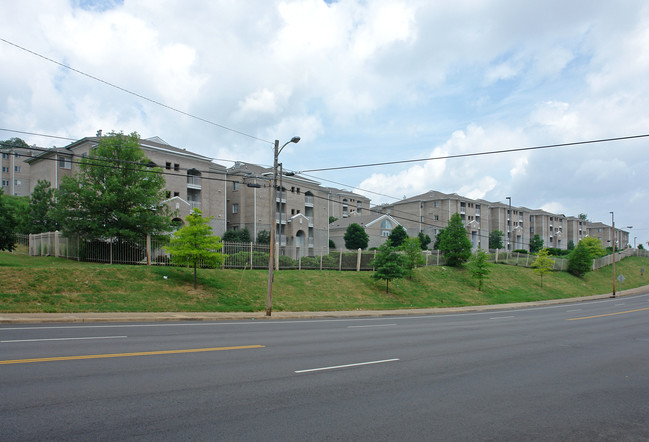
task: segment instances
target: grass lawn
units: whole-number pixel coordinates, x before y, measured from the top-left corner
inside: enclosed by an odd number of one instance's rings
[[[199,270],[199,287],[193,288],[193,270],[186,268],[95,264],[47,257],[31,257],[0,252],[0,312],[66,312],[241,311],[248,312],[265,310],[268,272],[263,270]],[[500,264],[491,266],[482,291],[477,291],[477,284],[465,268],[431,267],[417,269],[412,279],[391,281],[387,295],[385,282],[371,279],[372,272],[306,271],[285,270],[276,272],[273,288],[273,309],[277,311],[319,311],[388,309],[467,306],[532,301],[584,296],[611,292],[613,279],[611,266],[589,273],[583,278],[577,278],[564,272],[545,274],[541,288],[540,277],[531,269]],[[640,268],[649,268],[649,258],[630,257],[616,263],[616,272],[626,278],[620,290],[649,284],[649,273],[642,278]]]

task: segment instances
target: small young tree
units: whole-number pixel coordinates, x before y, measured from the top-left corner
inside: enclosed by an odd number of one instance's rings
[[[593,259],[586,245],[581,241],[570,254],[568,260],[568,272],[573,275],[579,277],[583,277],[587,272],[592,271]]]
[[[418,234],[418,238],[420,242],[422,251],[423,250],[427,250],[428,246],[431,242],[431,240],[430,236],[420,231]]]
[[[400,248],[404,252],[403,259],[403,264],[406,271],[406,275],[411,278],[415,268],[424,265],[425,261],[424,257],[422,253],[421,244],[418,237],[407,237]]]
[[[350,250],[361,249],[366,249],[368,245],[369,241],[369,237],[363,227],[356,223],[353,223],[348,226],[344,235],[345,247]]]
[[[541,287],[543,287],[543,276],[547,273],[551,272],[554,266],[554,261],[549,256],[549,251],[545,248],[540,250],[537,257],[533,263],[532,262],[532,267],[537,274],[540,275],[541,281]]]
[[[443,254],[449,266],[459,266],[468,260],[471,255],[472,246],[471,241],[467,238],[467,234],[463,222],[459,213],[454,213],[450,219],[447,228],[444,229],[441,235],[439,249]]]
[[[503,236],[504,236],[503,232],[499,230],[496,230],[489,233],[489,249],[503,249]]]
[[[15,232],[16,222],[10,211],[5,203],[4,191],[0,187],[0,251],[13,251],[17,242]]]
[[[388,237],[394,247],[398,248],[402,246],[402,245],[408,237],[406,230],[401,225],[397,225],[391,232]]]
[[[216,267],[223,263],[224,256],[220,251],[222,248],[222,243],[219,237],[212,235],[212,227],[208,224],[212,217],[204,218],[201,211],[195,207],[192,212],[186,219],[186,225],[175,232],[168,247],[166,247],[166,252],[170,254],[171,260],[174,264],[181,265],[193,266],[194,272],[194,288],[197,288],[197,269],[198,265],[204,265]]]
[[[535,234],[531,240],[530,239],[529,249],[531,254],[533,254],[539,252],[543,247],[543,241],[540,236],[539,234]]]
[[[478,290],[482,291],[483,281],[489,274],[491,265],[488,261],[488,255],[486,251],[480,248],[478,248],[475,253],[473,253],[468,263],[467,262],[467,267],[473,278],[478,281]]]
[[[403,263],[403,255],[399,254],[396,248],[393,247],[389,239],[388,239],[378,248],[376,256],[370,264],[375,268],[375,272],[371,275],[373,279],[382,280],[386,280],[386,293],[389,293],[389,282],[403,277],[405,273],[405,269]]]

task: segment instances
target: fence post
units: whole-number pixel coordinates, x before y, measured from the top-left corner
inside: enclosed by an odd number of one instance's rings
[[[146,234],[146,265],[149,266],[151,265],[151,238],[150,234]]]
[[[253,267],[253,243],[251,240],[250,245],[250,269],[254,268]]]
[[[496,264],[498,261],[499,251],[498,247],[496,250],[495,256],[495,260]]]
[[[343,270],[342,269],[342,253],[343,255],[342,248],[339,253],[339,271]]]
[[[357,256],[356,271],[359,272],[360,270],[361,258],[362,254],[361,253],[362,251],[360,247],[357,252]]]
[[[320,258],[320,270],[322,270],[323,266],[323,256],[321,253]]]

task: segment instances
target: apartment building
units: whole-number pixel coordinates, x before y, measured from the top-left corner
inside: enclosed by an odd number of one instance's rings
[[[566,239],[570,245],[571,241],[573,245],[577,245],[581,240],[589,235],[589,223],[587,220],[577,217],[571,216],[566,217],[567,227],[567,234]]]
[[[162,169],[165,179],[166,198],[164,202],[173,211],[176,218],[182,222],[194,207],[201,209],[204,215],[212,217],[211,225],[216,235],[222,235],[226,228],[225,188],[224,179],[226,172],[225,167],[212,162],[210,158],[170,145],[158,137],[140,139],[140,146],[149,160],[151,166],[156,166]],[[99,142],[101,134],[95,137],[86,137],[61,148],[52,148],[31,157],[25,161],[30,167],[30,194],[39,179],[48,180],[54,188],[58,188],[64,176],[71,176],[79,170],[79,160],[88,156],[90,152]]]
[[[25,196],[29,196],[32,185],[31,179],[30,164],[24,161],[39,153],[36,149],[21,147],[0,146],[0,184],[3,191],[6,195]]]
[[[481,247],[488,248],[489,218],[488,204],[486,201],[469,199],[455,194],[445,194],[434,190],[429,192],[393,203],[378,206],[372,209],[392,216],[408,231],[410,236],[416,236],[420,231],[434,239],[442,228],[446,228],[451,217],[454,213],[459,213],[466,227],[468,236],[474,248]]]
[[[295,257],[328,253],[329,239],[329,217],[342,219],[359,216],[369,209],[369,199],[349,191],[321,186],[319,182],[299,175],[279,173],[277,184],[278,189],[275,203],[276,207],[276,236],[280,254]],[[244,162],[236,162],[227,172],[227,228],[234,230],[247,228],[254,240],[261,231],[270,231],[272,227],[270,221],[273,169]]]
[[[401,224],[394,218],[388,214],[376,213],[369,214],[342,218],[331,223],[330,230],[330,238],[334,243],[337,250],[345,249],[345,243],[344,236],[349,226],[353,223],[359,224],[369,236],[368,248],[377,248],[383,244],[394,228]],[[412,233],[408,232],[411,237]]]
[[[627,247],[629,244],[629,232],[622,230],[616,228],[614,231],[612,227],[600,222],[593,222],[588,225],[588,235],[599,239],[604,247],[613,247],[613,243],[615,242],[615,247],[618,249]]]

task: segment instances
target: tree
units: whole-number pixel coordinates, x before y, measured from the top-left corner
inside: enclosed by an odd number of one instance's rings
[[[592,270],[593,261],[593,257],[591,256],[587,246],[582,239],[568,257],[568,272],[573,275],[578,277],[582,277],[588,272]]]
[[[639,250],[644,250],[644,248],[643,244],[639,244],[638,247]]]
[[[535,234],[531,240],[530,239],[529,249],[532,254],[539,252],[543,247],[544,242],[541,238],[539,234]]]
[[[585,221],[588,219],[587,216],[588,215],[584,213],[580,213],[578,216],[579,219]]]
[[[403,259],[403,265],[406,271],[407,276],[411,278],[415,268],[424,265],[425,261],[422,251],[420,240],[416,237],[407,237],[400,248],[404,252]]]
[[[402,278],[405,274],[405,269],[403,263],[403,255],[399,254],[396,248],[392,246],[391,241],[388,239],[378,248],[376,256],[370,264],[375,268],[375,272],[371,275],[373,279],[382,280],[386,280],[386,293],[389,293],[389,282],[395,279]]]
[[[197,269],[198,265],[216,267],[223,263],[224,256],[219,252],[222,248],[222,243],[220,238],[212,235],[212,227],[208,224],[212,217],[204,218],[201,211],[195,207],[191,214],[186,217],[186,225],[174,233],[171,239],[170,245],[166,248],[166,252],[170,254],[171,260],[174,264],[193,266],[194,272],[194,288],[197,288]]]
[[[440,229],[438,233],[435,238],[435,241],[433,245],[433,250],[439,250],[439,246],[443,235],[444,229]]]
[[[399,248],[404,242],[408,237],[406,230],[401,225],[397,225],[391,232],[388,237],[392,243],[393,247]]]
[[[551,272],[554,266],[554,261],[549,257],[549,253],[547,249],[543,247],[539,252],[537,257],[533,263],[532,262],[532,267],[537,274],[540,275],[541,281],[541,287],[543,287],[543,276],[547,273]]]
[[[489,233],[489,249],[502,249],[504,248],[503,243],[503,239],[504,233],[499,230],[495,230]]]
[[[53,217],[52,213],[55,206],[55,190],[50,187],[50,182],[46,180],[38,180],[37,184],[32,192],[29,204],[29,227],[30,233],[40,233],[58,230],[58,224]]]
[[[431,243],[431,239],[429,235],[424,233],[420,231],[418,234],[418,238],[420,242],[421,248],[422,250],[426,250],[428,249],[428,245]]]
[[[369,237],[363,227],[356,223],[353,223],[348,226],[344,235],[345,247],[350,250],[361,249],[367,248],[369,241]]]
[[[270,244],[270,232],[265,230],[261,230],[257,235],[256,242],[259,244]]]
[[[573,240],[568,241],[567,250],[571,251],[575,249],[575,245]]]
[[[488,261],[488,255],[483,249],[479,248],[473,253],[467,265],[467,267],[471,274],[473,278],[478,280],[478,290],[482,291],[483,281],[488,275],[490,271],[489,267],[492,265]]]
[[[329,224],[330,224],[338,220],[339,219],[333,216],[329,216]]]
[[[467,237],[466,231],[463,222],[459,213],[455,213],[451,217],[446,228],[442,231],[439,247],[439,249],[443,254],[449,266],[459,266],[468,260],[471,255],[472,243]]]
[[[5,202],[4,192],[0,186],[0,251],[13,251],[17,241],[15,232],[16,222]]]
[[[598,238],[589,236],[584,238],[579,242],[578,246],[581,245],[586,248],[588,252],[590,257],[593,259],[605,256],[607,253],[606,249]]]
[[[30,225],[29,206],[30,200],[28,196],[4,195],[5,204],[9,212],[11,213],[15,223],[14,233],[29,234],[30,233]]]
[[[65,234],[77,234],[86,239],[101,239],[117,237],[129,240],[140,239],[148,234],[153,235],[171,231],[171,223],[166,206],[161,203],[165,197],[164,187],[166,182],[159,167],[151,167],[150,161],[139,146],[139,137],[136,132],[129,135],[113,132],[101,138],[96,148],[92,150],[87,158],[82,158],[79,171],[72,177],[64,177],[57,193],[58,204],[54,214]]]
[[[0,149],[4,148],[7,149],[7,148],[11,149],[12,147],[17,148],[29,148],[29,145],[23,140],[20,138],[14,137],[4,141],[0,141]]]

